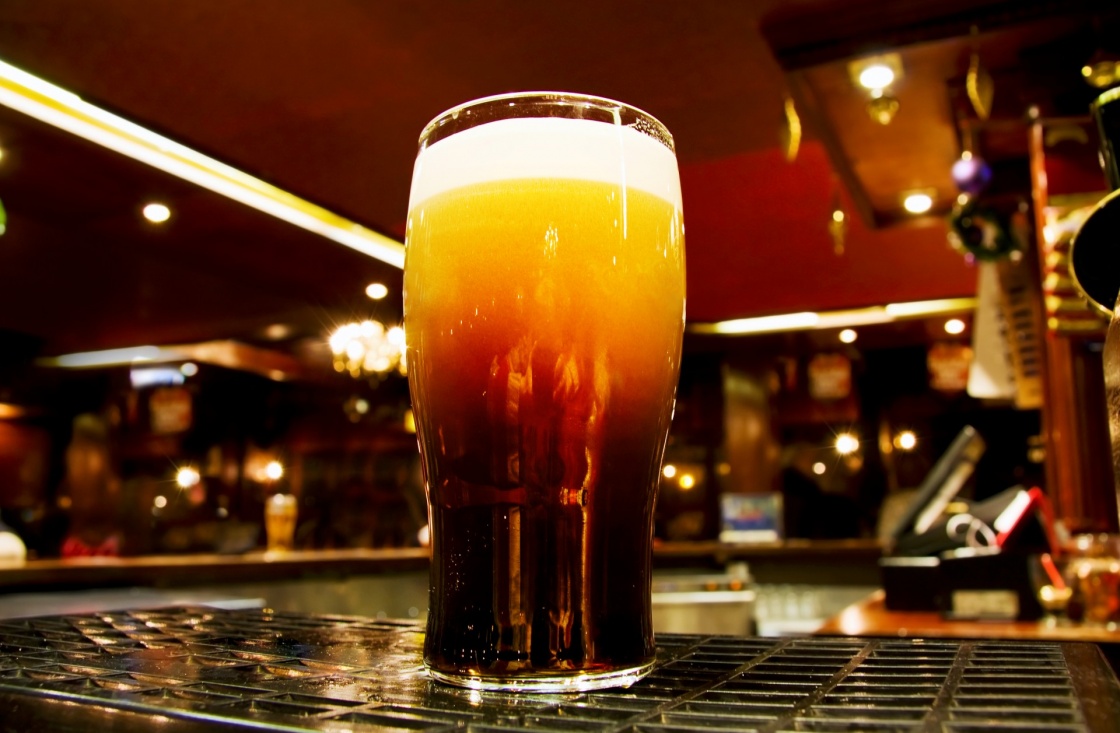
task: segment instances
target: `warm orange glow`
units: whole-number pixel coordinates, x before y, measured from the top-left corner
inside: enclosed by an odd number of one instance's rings
[[[280,479],[284,474],[284,467],[278,460],[273,460],[266,464],[264,471],[267,478],[274,481]]]
[[[17,419],[26,415],[28,411],[24,407],[8,403],[0,403],[0,419]]]
[[[911,451],[916,447],[918,442],[916,434],[912,431],[908,430],[904,430],[896,435],[893,442],[895,447],[903,451]]]
[[[964,332],[966,327],[964,322],[962,320],[954,318],[947,321],[944,326],[946,333],[953,335],[958,335]]]
[[[859,450],[860,444],[859,440],[853,435],[849,433],[842,433],[837,435],[835,442],[835,448],[838,453],[842,455],[849,455],[854,453]]]
[[[192,467],[186,466],[178,470],[176,476],[176,483],[181,488],[189,488],[198,484],[201,478],[198,470]]]

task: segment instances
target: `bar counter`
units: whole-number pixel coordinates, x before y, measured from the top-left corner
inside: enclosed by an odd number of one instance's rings
[[[658,634],[657,664],[651,674],[631,687],[595,692],[545,695],[493,693],[447,687],[429,680],[422,667],[423,628],[415,623],[352,617],[180,608],[32,618],[0,621],[0,727],[4,730],[202,731],[228,729],[279,731],[539,731],[685,732],[690,731],[986,731],[1033,730],[1094,732],[1113,731],[1120,716],[1120,686],[1094,645],[1050,642],[877,639],[801,637],[779,639],[721,636]]]
[[[317,550],[276,553],[257,552],[240,555],[202,554],[31,560],[21,565],[0,565],[0,592],[23,592],[133,586],[177,586],[221,583],[258,582],[328,576],[347,576],[420,571],[428,569],[428,550],[421,548],[391,549]],[[831,579],[847,573],[877,583],[876,563],[881,554],[881,544],[872,540],[843,540],[823,541],[791,540],[776,543],[732,544],[716,542],[678,542],[657,544],[654,549],[654,568],[717,567],[733,562],[748,562],[757,579],[760,572],[776,576],[775,582],[796,582],[795,576],[825,572]]]
[[[821,635],[868,636],[975,639],[986,638],[1087,642],[1102,644],[1120,644],[1120,630],[1084,625],[1052,625],[1036,621],[1015,621],[993,620],[973,621],[945,619],[937,611],[893,611],[886,608],[884,592],[878,591],[867,598],[852,605],[828,620],[814,633]]]

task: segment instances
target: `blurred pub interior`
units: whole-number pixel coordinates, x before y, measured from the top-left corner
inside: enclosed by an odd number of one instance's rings
[[[784,492],[786,536],[809,539],[878,538],[886,506],[916,486],[964,425],[977,427],[989,447],[963,495],[983,499],[1015,485],[1042,486],[1072,531],[1116,529],[1101,373],[1105,321],[1077,299],[1061,257],[1077,216],[1105,193],[1088,104],[1120,75],[1117,8],[1105,2],[842,2],[666,4],[656,12],[635,3],[524,6],[495,1],[470,6],[240,3],[44,3],[12,0],[0,8],[0,61],[401,243],[416,135],[432,116],[468,98],[527,88],[573,89],[629,101],[661,118],[676,137],[687,219],[688,315],[684,363],[658,508],[657,536],[666,543],[717,539],[722,494]],[[417,547],[426,516],[407,387],[394,347],[401,319],[401,269],[27,115],[6,102],[0,108],[0,191],[7,227],[0,239],[0,517],[24,539],[31,558],[107,554],[241,553],[263,549],[263,502],[277,491],[298,496],[297,549]],[[860,86],[860,63],[883,59],[896,75],[889,85]],[[912,192],[928,196],[926,209],[910,214],[902,202]],[[146,220],[142,209],[153,202],[168,207],[166,222]],[[985,364],[986,387],[967,387],[978,362]],[[588,53],[571,58],[571,37],[586,37]],[[973,193],[966,215],[958,196]]]

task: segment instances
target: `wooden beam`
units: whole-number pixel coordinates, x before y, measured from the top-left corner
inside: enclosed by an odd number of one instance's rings
[[[819,106],[811,84],[802,72],[794,71],[786,74],[789,92],[797,108],[799,116],[806,122],[825,149],[834,171],[849,194],[852,204],[863,223],[870,228],[875,228],[880,225],[863,184],[855,172],[834,129]]]

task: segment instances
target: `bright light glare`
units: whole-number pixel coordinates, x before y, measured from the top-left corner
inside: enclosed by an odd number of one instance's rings
[[[835,447],[836,451],[842,455],[849,455],[854,453],[859,449],[860,445],[859,440],[853,435],[849,433],[842,433],[836,436]]]
[[[403,268],[404,248],[402,244],[289,193],[84,101],[75,94],[8,64],[0,61],[0,104],[186,180],[380,260],[398,268]]]
[[[932,208],[933,200],[929,194],[923,193],[914,193],[906,196],[903,202],[905,210],[914,214],[920,214],[928,212]]]
[[[282,465],[279,461],[273,460],[268,463],[265,468],[265,474],[267,478],[274,481],[280,479],[284,473],[284,469]]]
[[[906,451],[911,451],[917,446],[917,437],[913,431],[906,430],[898,433],[894,440],[894,444],[899,450]]]
[[[198,484],[200,481],[200,474],[194,467],[182,467],[177,471],[176,478],[176,482],[179,487],[186,489]]]
[[[167,498],[162,495],[157,495],[153,501],[154,506],[161,509],[166,507],[168,502]]]
[[[171,215],[171,211],[166,205],[159,203],[148,203],[142,210],[143,216],[149,221],[155,223],[162,223],[167,221]]]
[[[868,66],[859,74],[859,82],[865,89],[874,90],[882,89],[890,85],[894,80],[894,72],[888,65],[877,63]]]
[[[365,292],[368,297],[374,300],[379,300],[385,298],[389,292],[388,287],[381,283],[371,283],[366,287]]]
[[[668,479],[671,479],[676,476],[677,470],[675,466],[671,464],[666,464],[663,468],[662,472],[664,477]]]
[[[681,475],[679,482],[680,488],[687,491],[693,488],[696,482],[692,474],[685,473]]]
[[[825,463],[821,462],[817,462],[812,465],[812,470],[815,475],[823,475],[827,471],[827,467]]]
[[[955,335],[963,333],[965,329],[965,324],[962,320],[954,318],[946,321],[944,325],[944,329],[948,334]]]
[[[843,343],[849,344],[855,342],[858,336],[856,331],[852,329],[844,329],[839,334],[839,340]]]

